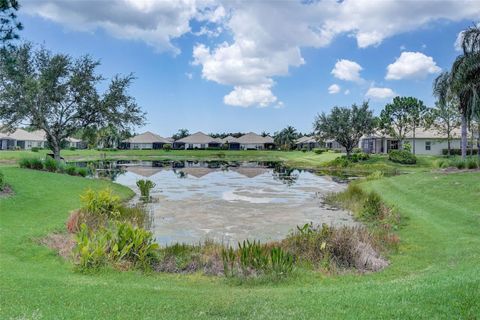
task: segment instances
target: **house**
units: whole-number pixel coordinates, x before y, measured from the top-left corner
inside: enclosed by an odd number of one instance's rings
[[[414,149],[416,154],[425,155],[441,155],[444,149],[448,149],[447,137],[433,130],[417,129],[415,136],[415,146],[413,144],[413,133],[409,132],[402,143],[409,143],[413,152]],[[365,152],[370,153],[387,153],[391,150],[396,150],[400,149],[401,144],[399,140],[387,135],[378,132],[361,138],[359,147]],[[452,134],[450,145],[452,149],[459,149],[461,144],[460,134],[460,130],[455,130]]]
[[[295,145],[297,150],[308,149],[306,150],[311,150],[315,148],[319,148],[322,146],[321,145],[316,139],[314,136],[305,136],[296,140]]]
[[[274,139],[269,136],[263,137],[260,135],[250,132],[236,139],[235,142],[239,144],[240,149],[245,150],[256,150],[273,149],[275,145],[274,144]]]
[[[46,139],[42,136],[22,129],[16,129],[13,133],[5,132],[0,132],[0,150],[11,150],[20,149],[29,150],[34,147],[39,148],[45,148]]]
[[[88,144],[80,139],[75,138],[71,137],[72,138],[67,138],[66,141],[68,143],[68,147],[70,148],[81,149],[86,149]]]
[[[198,149],[213,148],[217,148],[221,146],[223,142],[219,139],[215,138],[201,132],[196,133],[188,136],[184,138],[178,140],[174,142],[174,149]]]
[[[240,144],[235,137],[228,135],[230,136],[224,137],[226,138],[221,139],[222,144],[228,148],[230,150],[240,150]]]
[[[158,135],[148,131],[143,133],[122,141],[123,145],[126,149],[162,149],[164,144],[170,144],[170,141]]]
[[[341,151],[341,152],[345,152],[346,150],[347,149],[335,140],[331,139],[329,139],[325,141],[325,146],[327,149]]]

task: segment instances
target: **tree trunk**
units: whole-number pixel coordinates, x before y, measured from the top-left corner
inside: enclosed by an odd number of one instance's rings
[[[51,139],[51,146],[50,146],[52,151],[53,151],[54,158],[56,161],[60,161],[61,160],[60,153],[60,143],[55,139]]]
[[[466,160],[467,150],[467,121],[466,114],[462,112],[461,123],[461,153],[462,159]]]
[[[413,144],[412,149],[414,156],[416,152],[415,148],[416,140],[416,128],[414,125],[413,130]]]
[[[447,136],[447,154],[449,158],[451,154],[451,140],[450,131]]]

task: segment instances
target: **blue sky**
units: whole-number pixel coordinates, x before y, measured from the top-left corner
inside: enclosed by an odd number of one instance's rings
[[[435,102],[431,94],[432,81],[439,72],[448,69],[459,52],[454,45],[459,32],[469,26],[480,13],[480,2],[459,3],[463,8],[451,14],[458,2],[437,1],[433,11],[426,5],[416,8],[405,1],[399,9],[398,2],[372,7],[366,16],[359,2],[328,3],[328,7],[313,7],[303,11],[305,4],[289,2],[264,3],[250,2],[223,2],[191,3],[185,8],[174,2],[170,7],[165,1],[149,2],[143,7],[134,6],[130,0],[106,1],[108,8],[101,9],[64,2],[66,1],[26,1],[19,17],[25,28],[21,35],[22,39],[45,45],[50,50],[76,56],[88,53],[101,61],[100,72],[107,77],[133,72],[137,78],[130,91],[147,114],[148,124],[136,132],[149,130],[168,137],[180,128],[188,128],[191,132],[266,131],[272,133],[290,124],[303,132],[310,132],[315,115],[332,107],[349,105],[369,99],[372,108],[377,112],[397,94],[418,97],[430,106]],[[133,6],[124,15],[120,11],[129,5]],[[402,17],[420,21],[404,23]],[[338,14],[334,22],[328,19],[333,14]]]

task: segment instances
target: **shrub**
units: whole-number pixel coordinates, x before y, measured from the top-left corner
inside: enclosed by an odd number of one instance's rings
[[[46,170],[50,172],[56,172],[58,168],[58,162],[54,159],[48,156],[47,156],[44,161],[44,163],[43,163]]]
[[[370,157],[370,155],[361,151],[359,152],[355,152],[350,155],[349,160],[356,163],[356,162],[365,161],[369,159]]]
[[[5,180],[4,175],[1,171],[0,174],[0,191],[3,191],[5,187]]]
[[[75,166],[71,165],[67,165],[64,170],[66,174],[74,176],[77,175],[77,168]]]
[[[37,152],[41,149],[38,147],[32,147],[31,150],[33,152]]]
[[[462,159],[454,159],[456,160],[452,161],[452,165],[456,167],[461,170],[461,169],[465,169],[466,167],[466,161]]]
[[[308,148],[307,147],[303,147],[301,150],[303,153],[304,151],[304,153],[308,151]]]
[[[156,184],[150,180],[144,179],[146,180],[141,179],[143,180],[138,180],[136,183],[137,187],[139,188],[141,193],[141,197],[145,200],[148,200],[150,197],[150,192],[154,187],[155,189]]]
[[[352,153],[354,154],[363,153],[363,150],[360,148],[353,148]]]
[[[479,167],[480,163],[475,159],[472,158],[467,160],[466,167],[469,169],[477,169]]]
[[[79,176],[86,177],[88,174],[88,170],[85,168],[77,167],[76,171]]]
[[[450,155],[461,155],[461,149],[451,149],[450,151]],[[448,149],[442,149],[442,154],[444,155],[448,155]],[[474,149],[473,152],[474,155],[477,155],[478,153],[478,149]],[[467,149],[467,154],[471,154],[472,150],[471,149]]]
[[[390,161],[402,164],[415,164],[416,162],[416,157],[410,152],[406,150],[391,150],[389,153],[389,159]]]
[[[80,197],[81,201],[83,205],[82,210],[87,213],[101,218],[110,219],[119,217],[120,213],[119,208],[121,204],[119,196],[113,194],[110,189],[106,189],[96,192],[91,189],[87,189]]]
[[[169,151],[172,149],[172,145],[170,144],[164,144],[162,148],[164,149],[162,150]]]
[[[101,228],[97,230],[90,229],[86,224],[82,224],[79,232],[76,237],[77,243],[75,251],[77,258],[77,264],[82,269],[94,269],[105,265],[109,263],[123,268],[131,266],[140,268],[144,270],[150,269],[157,254],[158,244],[154,243],[153,237],[152,233],[141,228],[137,228],[128,223],[118,223],[107,228]]]
[[[77,148],[72,146],[73,147],[69,147],[69,150],[73,151],[77,150]]]
[[[31,160],[33,159],[27,158],[21,158],[19,162],[19,166],[22,168],[31,168]]]
[[[382,210],[382,202],[380,197],[377,193],[372,191],[368,194],[363,203],[363,207],[360,213],[360,217],[368,220],[369,219],[375,218],[379,216],[381,214]]]
[[[327,151],[327,149],[321,148],[317,148],[313,149],[314,153],[319,154],[321,154]]]

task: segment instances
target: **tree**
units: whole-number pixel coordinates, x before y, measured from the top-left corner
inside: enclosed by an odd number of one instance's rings
[[[127,91],[134,78],[130,75],[123,77],[117,75],[111,81],[106,92],[98,93],[97,87],[104,79],[95,72],[100,63],[87,56],[83,56],[75,60],[68,55],[54,54],[44,48],[34,49],[29,43],[15,48],[8,49],[8,56],[12,58],[14,63],[5,63],[5,59],[0,60],[0,117],[7,129],[12,130],[21,123],[27,122],[36,129],[45,130],[49,147],[53,152],[55,159],[60,160],[61,143],[80,129],[101,128],[110,126],[122,131],[144,123],[144,114],[136,103],[134,98],[128,95]]]
[[[189,134],[189,130],[187,129],[179,129],[176,134],[172,135],[172,137],[174,140],[178,140],[187,137]]]
[[[0,0],[0,42],[2,46],[6,45],[12,40],[20,38],[17,32],[23,29],[23,27],[21,23],[17,21],[17,17],[16,12],[20,8],[19,4],[17,0]]]
[[[296,139],[298,138],[298,134],[295,128],[291,126],[287,126],[287,127],[276,133],[275,134],[274,138],[275,144],[280,145],[283,149],[287,150],[291,150],[292,149]]]
[[[392,103],[386,105],[384,109],[382,110],[378,119],[378,124],[379,126],[385,133],[391,136],[400,141],[400,148],[403,148],[403,141],[407,133],[411,131],[411,118],[410,103],[407,97],[398,97],[398,96],[394,98]]]
[[[354,148],[358,147],[360,140],[362,136],[373,132],[375,122],[372,112],[369,108],[368,102],[365,102],[360,106],[353,104],[350,108],[346,107],[334,107],[328,115],[324,113],[317,115],[314,124],[315,134],[319,136],[322,140],[329,139],[333,139],[345,148],[348,156],[349,156]]]
[[[427,119],[428,109],[423,103],[423,101],[417,99],[412,97],[405,98],[408,105],[410,123],[412,132],[413,144],[412,151],[415,155],[416,147],[416,129],[419,127],[425,127]]]
[[[443,73],[436,78],[434,84],[434,93],[439,97],[439,101],[446,98],[450,95],[454,95],[458,100],[458,105],[461,115],[461,146],[462,158],[465,159],[467,151],[467,129],[474,116],[480,108],[480,26],[475,25],[462,32],[462,45],[463,53],[456,58],[449,73]]]
[[[262,131],[261,135],[262,137],[266,137],[269,136],[269,133],[265,131]]]
[[[451,156],[451,144],[452,134],[454,130],[459,128],[461,124],[461,117],[455,100],[456,99],[452,98],[444,103],[436,102],[435,107],[429,110],[427,117],[427,128],[432,128],[440,134],[447,136],[447,145],[448,155]]]

